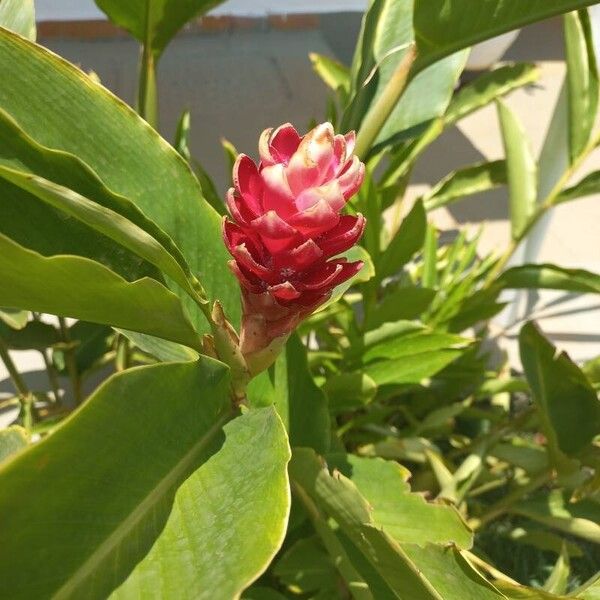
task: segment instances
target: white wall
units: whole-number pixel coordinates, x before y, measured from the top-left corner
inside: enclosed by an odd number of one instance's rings
[[[218,15],[261,16],[271,14],[318,13],[348,11],[363,11],[367,4],[367,0],[229,0],[215,9],[209,14]],[[104,18],[103,14],[96,6],[93,0],[35,0],[37,21],[77,20],[100,19]]]

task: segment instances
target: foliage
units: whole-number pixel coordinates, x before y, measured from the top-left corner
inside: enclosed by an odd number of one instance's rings
[[[600,294],[600,274],[549,264],[507,265],[515,251],[552,207],[600,191],[599,173],[578,177],[578,169],[597,145],[598,71],[587,7],[593,0],[482,0],[477,11],[468,0],[371,0],[350,68],[319,54],[310,56],[315,71],[332,91],[327,114],[338,129],[357,128],[357,151],[368,167],[365,182],[346,210],[368,217],[362,244],[344,257],[366,263],[357,277],[335,289],[330,300],[302,323],[271,366],[256,376],[240,396],[234,328],[240,325],[239,289],[233,276],[225,275],[227,256],[219,228],[224,206],[214,183],[188,150],[189,114],[183,114],[173,149],[157,132],[156,63],[173,36],[190,19],[216,5],[217,1],[97,2],[110,18],[142,43],[138,114],[78,69],[34,43],[33,3],[0,0],[0,307],[0,355],[14,384],[15,396],[1,401],[1,409],[13,411],[15,421],[0,433],[0,571],[3,592],[10,598],[330,598],[436,600],[598,597],[600,529],[600,357],[580,366],[558,351],[534,322],[523,323],[519,339],[522,369],[511,370],[505,358],[491,352],[491,320],[505,307],[505,289],[550,289],[582,294]],[[504,65],[455,90],[470,44],[563,12],[568,73],[542,156],[532,154],[525,127],[503,101],[504,95],[537,79],[535,64]],[[449,174],[406,211],[403,200],[413,167],[431,143],[466,115],[495,103],[506,154],[500,161],[466,166]],[[438,232],[430,212],[479,192],[505,186],[510,205],[511,237],[503,254],[480,255],[477,236],[461,231],[449,241]],[[17,348],[40,352],[48,369],[48,390],[30,389],[10,355]],[[88,393],[100,373],[106,381]],[[238,153],[227,144],[228,162]]]

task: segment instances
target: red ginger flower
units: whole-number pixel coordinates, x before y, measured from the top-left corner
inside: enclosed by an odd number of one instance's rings
[[[241,349],[246,358],[269,349],[276,339],[281,345],[300,322],[329,298],[333,288],[355,275],[362,266],[361,262],[348,262],[343,258],[332,258],[353,246],[361,236],[365,225],[365,218],[360,214],[353,216],[340,214],[347,200],[357,192],[364,178],[364,165],[352,154],[355,140],[354,132],[344,135],[335,135],[331,123],[323,123],[301,138],[290,123],[264,131],[259,141],[260,161],[258,166],[246,155],[239,155],[233,170],[234,187],[227,193],[227,202],[233,221],[225,219],[223,232],[226,245],[233,258],[229,265],[242,286],[243,310]],[[279,350],[272,348],[272,354]]]

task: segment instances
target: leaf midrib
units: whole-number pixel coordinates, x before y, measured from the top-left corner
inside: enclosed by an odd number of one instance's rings
[[[134,509],[92,553],[53,595],[53,600],[65,600],[72,598],[78,587],[114,550],[142,520],[156,504],[160,502],[171,487],[188,469],[196,457],[208,444],[234,414],[233,410],[228,410],[222,415],[182,458]]]

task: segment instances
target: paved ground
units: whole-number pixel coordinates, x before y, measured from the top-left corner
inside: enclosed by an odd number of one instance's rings
[[[161,64],[161,123],[167,138],[172,135],[177,117],[183,108],[191,107],[193,120],[192,150],[223,187],[227,178],[218,142],[221,135],[231,139],[240,150],[254,154],[258,134],[264,127],[289,120],[304,128],[311,117],[322,115],[326,91],[311,71],[307,58],[308,51],[337,55],[348,62],[359,21],[355,14],[323,16],[321,29],[306,31],[275,31],[268,28],[181,38],[170,47]],[[512,94],[508,101],[523,121],[535,150],[539,153],[564,74],[560,23],[555,21],[531,27],[524,31],[506,57],[511,60],[534,60],[540,63],[543,74],[538,85]],[[410,193],[415,196],[455,168],[486,159],[501,158],[502,152],[494,108],[487,108],[464,120],[459,127],[444,134],[422,159],[415,172],[415,186]],[[538,260],[600,272],[600,197],[591,197],[556,209],[542,243]],[[97,72],[105,84],[128,101],[133,100],[136,83],[137,47],[126,39],[88,42],[52,39],[41,41],[70,60]],[[581,360],[600,354],[600,300],[596,297],[584,296],[558,304],[540,320],[543,329],[576,359]],[[470,199],[435,215],[441,227],[452,229],[458,225],[486,223],[481,251],[504,247],[508,240],[507,204],[505,189]],[[35,377],[40,364],[34,353],[17,353],[16,357],[21,367]],[[0,366],[0,393],[9,390],[5,372]],[[600,169],[600,153],[586,164],[586,170]],[[507,312],[498,319],[498,327],[504,327],[516,314]],[[541,304],[555,300],[557,294],[542,294]],[[517,365],[514,343],[506,348]]]

